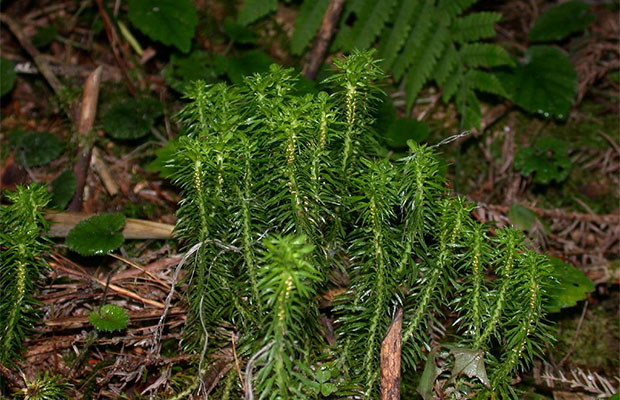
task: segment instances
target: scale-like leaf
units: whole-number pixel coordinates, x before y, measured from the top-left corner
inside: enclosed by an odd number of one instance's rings
[[[111,304],[106,304],[97,311],[94,311],[89,314],[89,322],[99,331],[112,332],[117,330],[121,330],[126,328],[128,324],[128,316],[125,310],[119,306]]]
[[[84,256],[97,255],[102,255],[114,250],[122,245],[124,238],[120,230],[125,226],[125,219],[122,214],[112,213],[103,213],[82,221],[69,231],[66,242],[70,249]]]
[[[150,38],[166,45],[173,45],[186,54],[190,49],[191,43],[198,20],[196,8],[190,0],[130,0],[128,14],[129,18],[133,25]]]
[[[558,4],[551,7],[538,17],[534,25],[529,33],[529,39],[534,42],[553,41],[564,39],[571,34],[582,30],[595,21],[596,18],[590,10],[590,6],[582,1],[569,1],[567,2]]]
[[[502,73],[497,75],[508,94],[510,100],[528,112],[541,114],[546,117],[552,116],[558,119],[566,119],[573,101],[577,93],[577,75],[574,67],[566,55],[558,49],[550,46],[533,46],[526,52],[524,63],[516,67],[513,73]]]

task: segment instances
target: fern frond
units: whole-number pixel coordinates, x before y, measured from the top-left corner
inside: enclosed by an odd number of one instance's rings
[[[439,59],[437,63],[433,77],[437,84],[442,87],[446,85],[448,81],[452,76],[460,61],[459,58],[458,53],[453,43],[448,43],[445,49]]]
[[[277,0],[244,0],[241,8],[238,15],[237,19],[240,24],[245,25],[252,23],[263,17],[276,10],[277,6]]]
[[[434,7],[434,1],[425,1],[423,6],[418,14],[413,16],[415,19],[412,23],[412,27],[402,52],[394,63],[391,72],[395,80],[399,81],[412,63],[417,55],[421,53],[421,49],[424,45],[424,38],[426,38],[433,27],[433,22],[437,20],[436,11]]]
[[[6,192],[5,195],[12,204],[0,208],[0,319],[0,363],[12,363],[12,358],[19,356],[21,349],[21,342],[34,324],[37,315],[33,293],[37,280],[47,267],[43,256],[49,249],[49,243],[40,236],[47,228],[48,224],[44,219],[42,209],[47,205],[51,197],[43,184],[33,184],[27,187],[18,186],[14,192]]]
[[[466,10],[480,0],[439,0],[438,7],[439,11],[446,15],[447,17],[452,18]]]
[[[406,81],[406,110],[410,111],[420,90],[427,81],[431,75],[438,59],[448,42],[449,38],[447,29],[443,23],[439,22],[436,30],[429,39],[425,51],[414,59],[414,66],[409,69]]]
[[[487,72],[479,70],[470,70],[466,73],[465,77],[471,88],[479,91],[497,95],[502,96],[508,96],[504,88],[498,78],[494,74]]]
[[[461,86],[458,90],[455,97],[455,104],[461,116],[461,122],[460,120],[461,129],[468,129],[471,127],[475,127],[480,130],[480,123],[482,114],[479,100],[471,86],[471,84],[466,78],[461,82]]]
[[[399,52],[403,46],[410,31],[413,17],[416,13],[420,11],[422,4],[422,0],[402,0],[399,6],[395,11],[395,19],[392,27],[386,40],[381,43],[378,50],[378,58],[382,60],[381,63],[383,69],[388,70],[390,69]]]
[[[482,39],[494,37],[496,33],[495,31],[494,24],[500,21],[502,17],[501,14],[492,12],[476,12],[463,17],[459,17],[455,18],[450,27],[451,35],[452,39],[459,43],[472,42]]]
[[[319,29],[324,15],[329,5],[330,0],[317,0],[313,1],[304,1],[301,6],[295,22],[295,29],[291,41],[291,54],[300,55],[312,40]]]
[[[460,48],[460,58],[463,62],[465,64],[471,68],[480,67],[493,67],[507,65],[512,65],[513,61],[504,49],[492,44],[484,43],[475,43],[471,44],[467,43]]]

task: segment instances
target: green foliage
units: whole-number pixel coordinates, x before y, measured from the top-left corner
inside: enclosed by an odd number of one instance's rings
[[[170,62],[164,70],[164,77],[169,85],[174,89],[180,92],[184,92],[189,83],[195,80],[207,80],[211,81],[215,76],[208,52],[197,50],[186,56],[179,56],[173,53],[170,58]]]
[[[389,127],[385,135],[386,142],[390,147],[398,149],[407,149],[409,140],[419,143],[425,140],[430,134],[428,126],[424,122],[409,118],[397,118]]]
[[[60,156],[63,150],[62,142],[54,135],[48,132],[41,132],[31,131],[29,132],[13,131],[10,136],[12,144],[16,151],[15,158],[18,163],[26,167],[33,167],[47,164]]]
[[[136,99],[129,98],[124,100],[116,102],[109,108],[103,117],[103,126],[105,131],[111,136],[116,139],[125,140],[137,139],[149,134],[156,118],[160,116],[163,112],[163,106],[159,101],[149,98]]]
[[[0,96],[3,96],[8,93],[13,89],[17,75],[14,69],[13,62],[9,60],[4,58],[0,58]]]
[[[561,40],[576,32],[582,31],[596,19],[595,15],[590,10],[590,6],[582,1],[568,1],[550,7],[542,14],[537,18],[528,36],[532,42],[541,42]]]
[[[592,292],[595,288],[593,284],[582,271],[556,257],[550,257],[551,268],[553,269],[553,279],[548,290],[549,301],[547,306],[549,312],[558,312],[563,308],[572,307],[576,305],[578,301],[586,299],[587,293]]]
[[[58,33],[57,29],[53,26],[48,26],[39,28],[35,34],[31,37],[31,41],[34,46],[40,49],[45,47],[49,45],[56,37]]]
[[[268,71],[271,64],[274,63],[273,59],[263,51],[253,50],[245,53],[237,57],[233,57],[228,60],[226,67],[226,73],[231,82],[235,84],[242,84],[244,77],[257,73],[264,73]]]
[[[239,12],[237,19],[240,24],[245,25],[254,22],[263,17],[276,10],[278,1],[276,0],[245,0]]]
[[[234,20],[229,18],[224,23],[224,31],[234,42],[244,44],[248,44],[255,43],[257,39],[257,33],[245,26],[240,24]]]
[[[509,210],[508,217],[516,229],[527,231],[531,230],[537,220],[536,214],[527,208],[517,204],[511,205]]]
[[[66,240],[68,247],[73,251],[85,256],[98,255],[102,255],[114,250],[122,245],[124,238],[120,230],[125,226],[125,217],[121,214],[107,213],[103,213],[79,222],[74,228],[69,231]]]
[[[111,304],[106,304],[98,310],[94,311],[89,314],[89,322],[99,331],[112,332],[117,330],[121,330],[126,328],[128,324],[128,316],[124,308]]]
[[[47,223],[43,216],[42,209],[48,204],[50,197],[44,185],[34,184],[27,187],[18,186],[14,192],[6,192],[5,194],[11,205],[0,207],[0,322],[0,363],[12,363],[12,358],[17,357],[21,351],[21,342],[33,325],[37,315],[36,302],[32,295],[37,281],[47,266],[44,257],[49,248],[49,243],[39,235],[47,229]]]
[[[517,170],[521,171],[522,175],[528,176],[534,172],[534,181],[543,184],[548,184],[553,180],[560,182],[567,178],[571,165],[571,160],[568,154],[568,144],[562,140],[546,137],[541,139],[533,146],[520,148],[515,157],[514,165]]]
[[[296,76],[289,70],[273,65],[267,74],[247,76],[240,85],[194,83],[187,92],[189,102],[180,115],[188,135],[182,138],[167,165],[174,182],[181,187],[184,198],[179,207],[176,233],[189,251],[186,259],[188,312],[184,343],[188,349],[202,353],[202,360],[230,343],[230,333],[220,334],[224,328],[236,336],[240,362],[246,364],[247,390],[257,393],[258,398],[302,399],[325,395],[354,395],[365,399],[378,398],[380,345],[397,308],[404,308],[402,345],[405,376],[428,357],[422,349],[430,346],[429,332],[447,310],[457,315],[458,347],[448,353],[450,366],[423,372],[434,382],[437,373],[455,374],[457,392],[463,395],[486,392],[499,396],[507,393],[514,374],[535,357],[541,344],[550,340],[544,320],[549,268],[547,258],[526,248],[522,232],[512,229],[497,230],[494,237],[471,217],[472,204],[447,192],[435,149],[410,141],[410,154],[394,162],[376,157],[377,141],[372,119],[382,94],[373,83],[383,75],[370,53],[353,52],[351,57],[333,62],[338,69],[322,86],[333,93],[296,94]],[[328,311],[335,318],[336,344],[330,347],[321,339],[317,305],[319,293],[336,285],[342,289]],[[339,376],[321,372],[321,365],[339,371]],[[497,279],[489,283],[484,274],[492,268]]]
[[[328,0],[317,0],[315,1],[304,1],[301,6],[295,22],[295,29],[291,41],[291,52],[296,55],[300,55],[310,43],[320,27],[324,15],[329,5],[330,1]]]
[[[197,12],[193,3],[189,0],[130,0],[128,16],[133,25],[150,38],[166,45],[173,45],[181,51],[185,53],[189,52],[191,43],[198,20]]]
[[[26,400],[70,400],[74,398],[72,393],[73,385],[64,378],[57,375],[50,375],[48,371],[47,371],[42,375],[37,376],[34,380],[30,381],[25,377],[25,381],[26,387],[23,392],[15,398]]]
[[[510,100],[528,112],[539,114],[545,117],[551,116],[561,120],[566,118],[577,93],[577,76],[574,66],[562,51],[554,47],[541,45],[529,48],[525,54],[523,63],[518,64],[510,73],[499,73],[498,77],[506,91]]]
[[[76,178],[72,170],[65,170],[55,179],[51,182],[51,190],[52,196],[51,201],[51,205],[57,209],[64,210],[73,197],[76,190]]]

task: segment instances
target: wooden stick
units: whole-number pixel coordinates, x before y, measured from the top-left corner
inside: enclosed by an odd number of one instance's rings
[[[313,47],[308,56],[307,61],[303,69],[303,75],[310,80],[315,80],[321,65],[324,61],[327,50],[344,6],[345,0],[332,0],[323,18],[321,26],[318,33]]]
[[[100,151],[97,147],[93,147],[92,152],[92,157],[91,159],[92,165],[95,171],[99,176],[106,190],[110,196],[114,197],[119,191],[119,187],[115,180],[113,179],[108,167],[103,158]]]
[[[380,356],[381,360],[381,400],[400,400],[400,394],[401,358],[402,325],[403,311],[401,307],[397,312],[388,330],[387,334],[382,343]]]
[[[160,223],[151,221],[127,218],[125,226],[122,232],[125,239],[171,239],[174,226],[169,224]],[[66,237],[69,231],[81,221],[97,214],[80,213],[76,212],[65,212],[63,213],[49,213],[44,216],[51,224],[50,229],[47,234],[49,237]]]
[[[92,147],[92,141],[88,136],[92,129],[96,114],[101,77],[102,69],[100,65],[90,74],[85,83],[78,126],[78,137],[79,143],[76,163],[74,166],[74,172],[76,179],[76,192],[71,202],[68,207],[68,211],[80,211],[82,207],[82,203],[83,193],[91,157]]]
[[[41,73],[52,88],[57,97],[61,96],[63,86],[56,76],[51,70],[48,65],[44,60],[40,53],[34,46],[30,40],[25,35],[21,27],[17,22],[7,15],[3,13],[0,13],[0,22],[5,24],[16,38],[20,44],[33,60]],[[65,109],[70,119],[73,120],[70,110]]]

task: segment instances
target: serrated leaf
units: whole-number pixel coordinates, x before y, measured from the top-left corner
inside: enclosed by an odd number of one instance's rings
[[[486,38],[490,38],[495,36],[495,31],[494,24],[501,20],[501,14],[492,12],[479,12],[477,13],[473,13],[463,17],[456,18],[452,23],[450,29],[453,40],[460,43],[471,42]]]
[[[125,226],[125,219],[122,214],[114,213],[103,213],[82,221],[69,231],[66,241],[69,248],[73,251],[85,256],[96,255],[102,255],[112,251],[121,246],[124,240],[122,233],[119,231]]]
[[[255,21],[267,15],[276,10],[277,6],[277,0],[244,0],[240,11],[237,18],[238,22],[243,25],[246,25]]]
[[[128,16],[133,25],[143,33],[152,39],[160,42],[166,45],[173,45],[186,54],[190,49],[191,43],[198,20],[196,8],[190,0],[130,0]]]
[[[291,41],[291,52],[296,55],[300,55],[305,49],[311,41],[319,29],[324,15],[329,5],[330,1],[328,0],[317,0],[313,1],[304,1],[301,6],[295,22],[295,29]]]
[[[512,204],[509,210],[508,217],[516,229],[527,231],[531,230],[535,223],[537,219],[536,214],[527,208],[517,204]]]
[[[484,351],[482,350],[477,350],[448,346],[450,352],[454,357],[454,364],[451,373],[451,378],[455,380],[458,376],[465,375],[470,378],[478,378],[482,384],[488,387],[490,383],[487,374],[485,366]]]
[[[582,30],[596,20],[595,16],[590,10],[590,6],[582,1],[570,1],[550,7],[538,17],[528,35],[529,39],[534,42],[555,41],[563,39],[574,33]]]
[[[62,210],[64,210],[75,194],[76,186],[76,179],[72,170],[64,170],[51,184],[51,190],[52,194],[51,205],[55,208]]]
[[[256,73],[263,73],[268,71],[270,66],[275,61],[264,52],[258,50],[254,50],[246,53],[241,56],[228,59],[228,68],[226,72],[230,80],[235,84],[242,84],[244,77]]]
[[[246,26],[241,24],[231,18],[227,18],[224,23],[224,31],[234,42],[244,44],[251,44],[256,42],[257,38],[257,34],[251,29]]]
[[[514,165],[517,170],[520,170],[522,175],[527,176],[534,173],[534,181],[538,183],[547,184],[554,180],[557,182],[563,181],[568,175],[571,165],[571,160],[568,154],[568,145],[566,142],[552,138],[542,138],[533,146],[520,148],[515,157]]]
[[[113,331],[125,329],[128,324],[128,316],[125,310],[119,306],[111,304],[103,305],[100,310],[91,312],[89,315],[89,322],[99,331],[113,332]]]
[[[577,302],[583,300],[587,297],[587,293],[591,292],[595,289],[594,285],[587,277],[584,272],[571,265],[564,262],[560,259],[555,257],[549,257],[549,261],[552,267],[551,282],[547,291],[548,302],[546,303],[546,307],[549,312],[558,312],[563,308],[575,306]]]
[[[425,400],[433,400],[434,398],[433,391],[434,383],[437,378],[443,371],[443,369],[437,366],[436,361],[437,352],[439,349],[438,347],[434,347],[429,354],[427,358],[426,363],[416,390],[422,397]]]
[[[156,118],[160,116],[163,112],[163,105],[158,101],[150,98],[136,99],[130,98],[125,100],[114,103],[108,110],[103,117],[103,126],[105,131],[114,138],[126,140],[137,139],[148,134]]]
[[[4,58],[0,58],[0,96],[3,96],[12,90],[13,86],[14,86],[17,74],[14,70],[13,62],[9,60]]]
[[[551,46],[533,46],[526,52],[524,63],[516,67],[513,73],[498,73],[497,75],[508,94],[509,99],[520,107],[531,113],[537,113],[547,117],[552,116],[561,120],[566,118],[577,92],[577,76],[574,66],[563,52]]]
[[[54,135],[48,132],[38,132],[33,131],[24,133],[18,133],[11,139],[16,150],[16,160],[21,166],[31,167],[43,165],[48,163],[54,160],[60,156],[63,150],[62,142]]]
[[[422,121],[410,118],[397,118],[389,127],[385,135],[386,142],[391,148],[398,149],[404,149],[408,148],[407,141],[412,140],[419,143],[426,139],[429,135],[429,128],[427,124]]]

